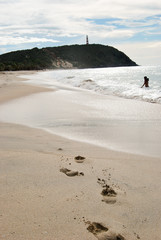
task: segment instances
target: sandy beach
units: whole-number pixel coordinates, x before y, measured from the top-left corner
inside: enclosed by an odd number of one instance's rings
[[[0,239],[11,240],[97,240],[131,240],[142,239],[149,240],[154,239],[161,240],[161,209],[160,205],[161,197],[161,158],[133,154],[116,151],[90,144],[71,140],[60,136],[48,133],[42,130],[12,123],[0,122],[0,235]],[[29,74],[29,72],[0,72],[0,103],[1,105],[12,100],[25,96],[42,93],[53,90],[41,87],[24,84],[19,76]],[[63,115],[65,111],[61,104],[61,114]]]

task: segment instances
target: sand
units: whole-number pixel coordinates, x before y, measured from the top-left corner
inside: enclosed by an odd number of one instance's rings
[[[20,125],[0,122],[0,193],[0,239],[13,240],[85,240],[92,240],[96,239],[101,240],[144,239],[148,240],[155,239],[161,239],[161,210],[160,206],[161,198],[161,159],[152,157],[142,156],[114,151],[89,144],[81,142],[74,141],[48,133],[42,130],[27,127]],[[23,73],[8,72],[4,73],[0,73],[0,104],[10,100],[35,93],[49,91],[45,88],[26,85],[17,77]]]

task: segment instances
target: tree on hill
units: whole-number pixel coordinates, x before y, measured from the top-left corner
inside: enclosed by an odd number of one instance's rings
[[[96,44],[90,44],[88,45],[77,45],[54,47],[49,47],[40,49],[36,48],[29,50],[21,50],[8,53],[0,55],[0,71],[11,70],[39,70],[45,69],[68,68],[94,68],[107,67],[130,66],[137,66],[137,64],[131,60],[128,56],[114,48],[113,47]]]

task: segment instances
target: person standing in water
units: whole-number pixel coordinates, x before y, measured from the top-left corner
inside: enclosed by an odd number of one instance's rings
[[[149,79],[146,75],[144,78],[144,83],[141,87],[142,89],[143,86],[148,87],[149,87]]]

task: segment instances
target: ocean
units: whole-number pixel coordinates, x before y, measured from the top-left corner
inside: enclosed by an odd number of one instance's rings
[[[39,73],[32,78],[31,83],[44,85],[51,88],[55,86],[55,81],[64,84],[80,88],[82,88],[97,92],[98,93],[108,95],[116,95],[120,97],[135,99],[161,104],[161,66],[139,66],[135,67],[124,67],[106,68],[88,69],[60,70],[48,71]],[[144,76],[147,76],[149,79],[149,88],[141,88],[144,81]]]
[[[92,144],[114,150],[143,155],[161,157],[161,67],[137,67],[123,67],[115,68],[87,69],[61,70],[37,72],[38,73],[23,77],[30,79],[23,83],[47,87],[54,90],[30,95],[1,104],[0,109],[0,121],[19,124],[35,128],[42,129],[49,132],[69,139]],[[145,74],[149,79],[149,88],[142,88]]]

